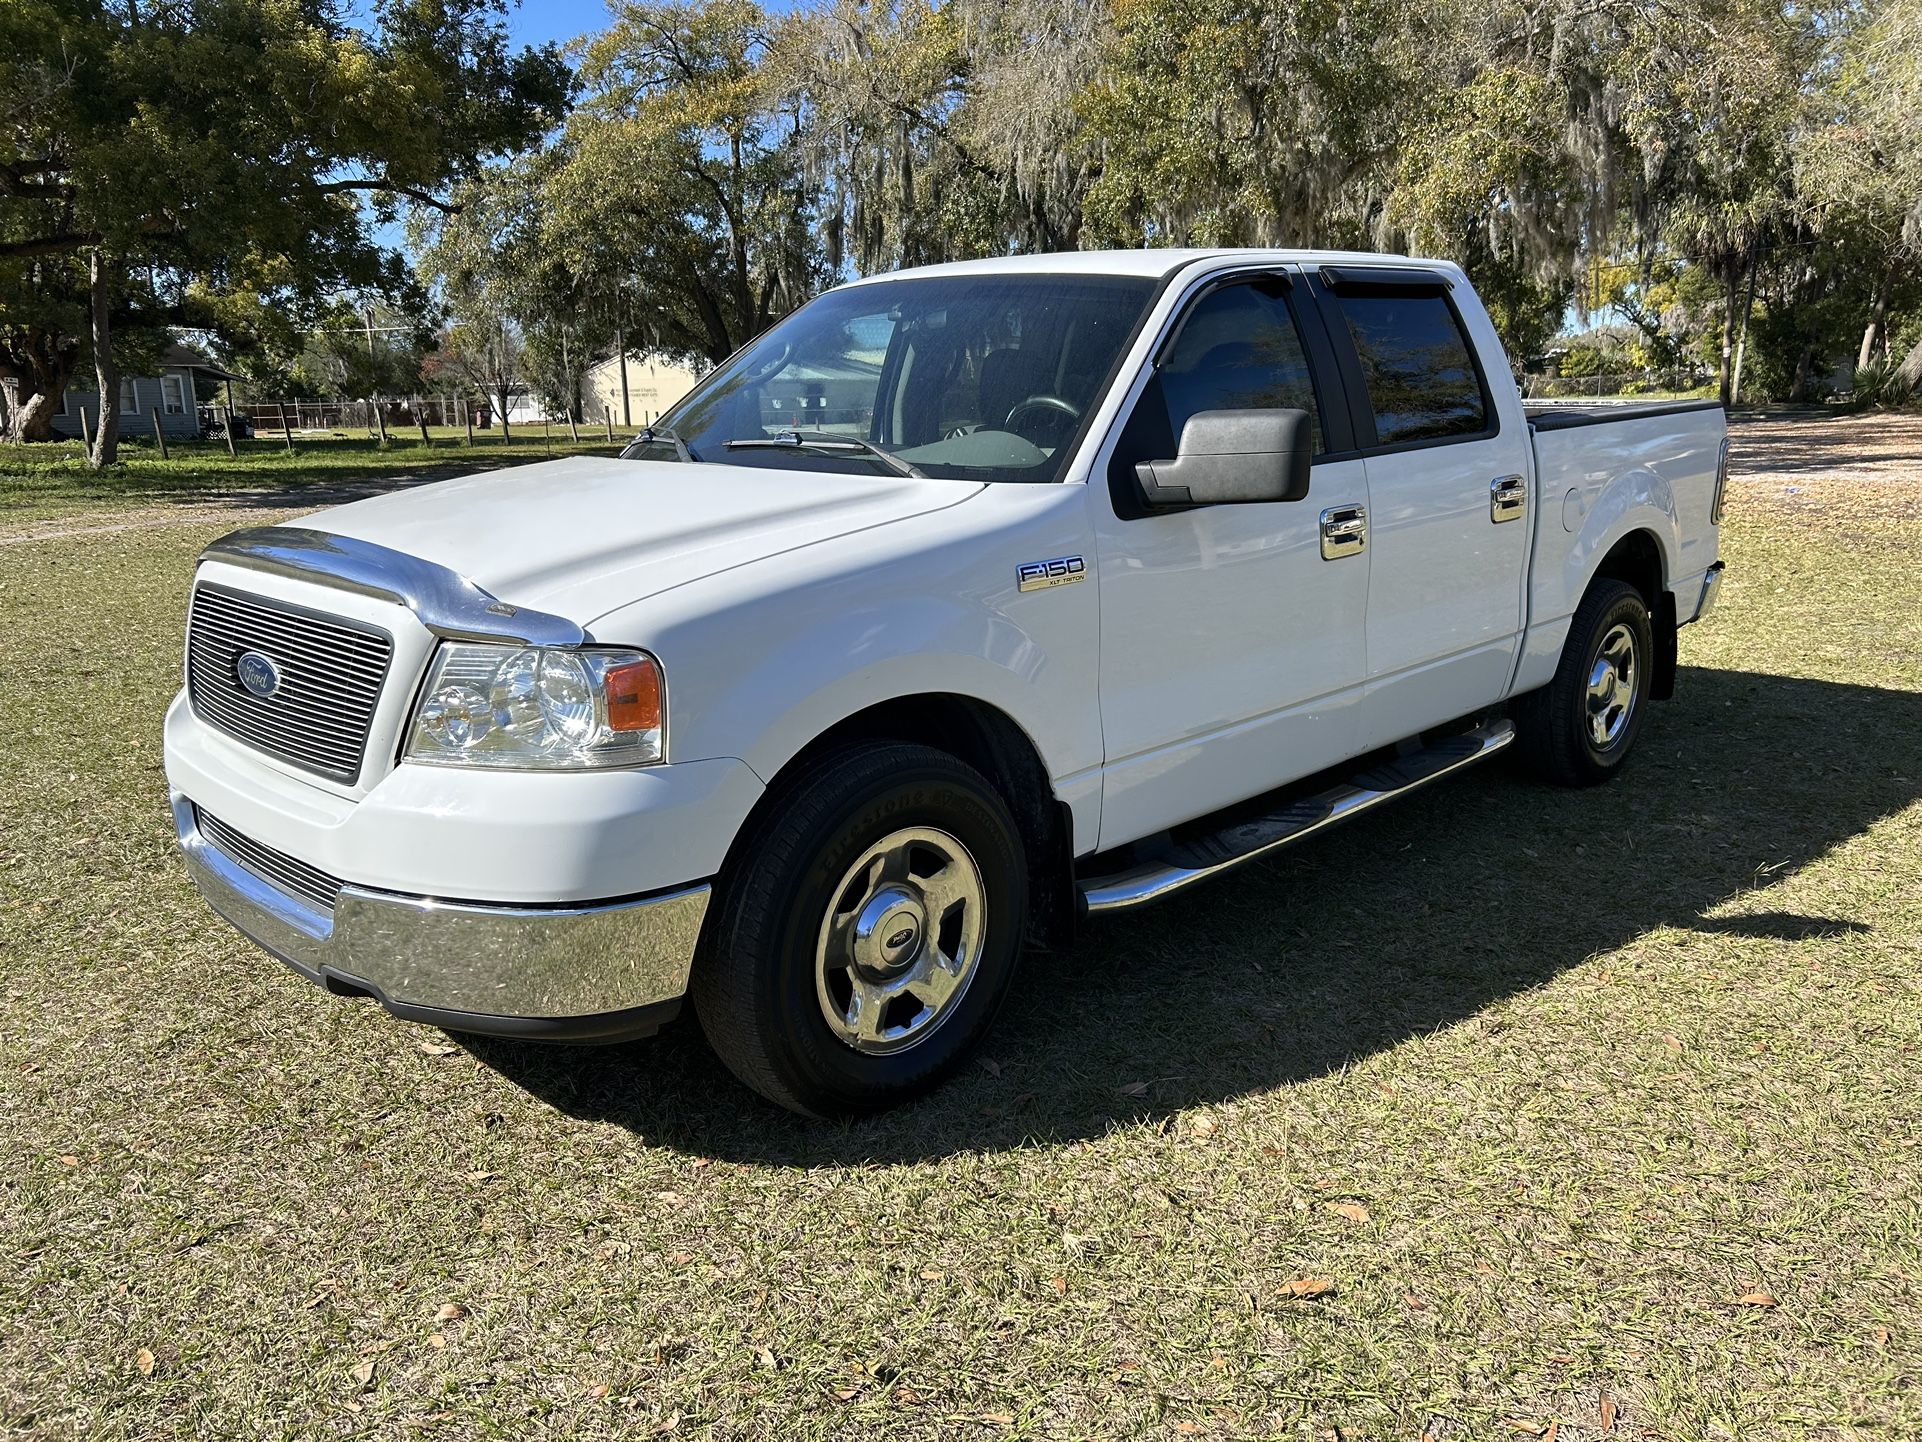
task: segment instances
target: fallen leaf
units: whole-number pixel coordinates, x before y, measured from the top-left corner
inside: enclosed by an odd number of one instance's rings
[[[1405,1293],[1402,1299],[1406,1305],[1412,1309],[1419,1310],[1426,1308],[1426,1303],[1418,1296],[1412,1293]]]
[[[1336,1289],[1332,1279],[1317,1277],[1299,1277],[1283,1284],[1280,1290],[1284,1295],[1299,1299],[1314,1299],[1333,1293]]]
[[[922,1280],[931,1281],[939,1281],[945,1279],[945,1273],[941,1271],[932,1269],[925,1269],[920,1272],[920,1276]]]
[[[136,1352],[134,1360],[137,1370],[144,1376],[151,1376],[156,1366],[155,1354],[148,1348],[142,1347]]]
[[[360,1364],[351,1369],[350,1375],[355,1382],[363,1387],[370,1385],[376,1372],[376,1362],[369,1361]]]
[[[1764,1290],[1756,1290],[1745,1293],[1738,1298],[1738,1304],[1752,1306],[1760,1308],[1771,1308],[1778,1305],[1778,1299],[1772,1294]]]
[[[469,1309],[459,1303],[450,1301],[441,1305],[435,1313],[435,1320],[439,1322],[445,1322],[463,1319],[470,1315]]]
[[[1603,1432],[1609,1432],[1613,1430],[1617,1414],[1617,1406],[1613,1398],[1605,1394],[1600,1399],[1599,1410],[1600,1424]]]
[[[761,1366],[769,1370],[775,1370],[778,1366],[778,1360],[771,1348],[763,1345],[756,1349],[757,1359]]]
[[[1885,1325],[1878,1325],[1873,1331],[1873,1338],[1877,1346],[1886,1346],[1891,1339],[1891,1329]]]
[[[1678,1038],[1671,1034],[1665,1034],[1662,1039],[1665,1045],[1673,1051],[1679,1052],[1683,1049],[1682,1044]]]
[[[691,1263],[693,1259],[692,1255],[684,1252],[677,1252],[667,1256],[667,1260],[671,1265],[682,1266]]]
[[[604,1398],[608,1396],[611,1390],[609,1384],[602,1382],[598,1382],[591,1385],[587,1390],[589,1396],[596,1398]]]
[[[1068,1289],[1068,1279],[1064,1276],[1056,1276],[1052,1281],[1051,1285],[1058,1294],[1065,1296]]]
[[[467,1180],[471,1183],[484,1183],[498,1178],[502,1175],[499,1171],[481,1170],[468,1173]]]
[[[1547,1355],[1546,1360],[1552,1363],[1560,1365],[1572,1365],[1576,1360],[1574,1356],[1565,1352],[1554,1352]]]
[[[1372,1218],[1366,1206],[1358,1202],[1338,1202],[1329,1204],[1329,1209],[1339,1215],[1355,1223],[1368,1223]]]
[[[1002,1074],[1002,1066],[992,1058],[980,1057],[977,1064],[992,1077],[999,1078]]]
[[[443,1333],[434,1333],[429,1336],[427,1340],[429,1346],[436,1349],[445,1349],[448,1345],[448,1338]]]
[[[1543,1434],[1544,1442],[1556,1442],[1559,1430],[1559,1420],[1551,1420]]]
[[[1208,1136],[1214,1134],[1218,1127],[1218,1123],[1214,1117],[1205,1113],[1191,1118],[1189,1125],[1191,1132],[1200,1136]]]
[[[713,1160],[711,1157],[702,1156],[696,1158],[691,1162],[691,1166],[695,1169],[702,1169],[711,1165]]]
[[[419,1050],[426,1055],[436,1057],[445,1057],[456,1053],[460,1049],[452,1044],[428,1041],[422,1041],[419,1045]]]
[[[1200,1425],[1191,1421],[1182,1421],[1174,1424],[1174,1431],[1181,1434],[1188,1435],[1196,1434],[1201,1430]]]
[[[1119,1087],[1119,1093],[1124,1096],[1135,1098],[1145,1097],[1150,1089],[1150,1084],[1146,1082],[1133,1082]]]

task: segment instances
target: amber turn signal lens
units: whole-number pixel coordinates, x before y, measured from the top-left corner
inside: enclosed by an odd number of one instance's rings
[[[662,723],[662,691],[660,670],[652,660],[641,660],[608,668],[604,676],[607,725],[611,731],[622,732],[658,730]]]

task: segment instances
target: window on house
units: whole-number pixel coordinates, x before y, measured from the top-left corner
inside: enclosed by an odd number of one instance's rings
[[[137,383],[133,377],[121,377],[120,384],[119,412],[123,415],[138,414]]]
[[[186,410],[185,389],[184,377],[174,374],[161,377],[162,400],[164,412],[169,415],[184,415]]]

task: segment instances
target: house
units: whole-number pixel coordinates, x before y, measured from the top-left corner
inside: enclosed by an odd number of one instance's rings
[[[233,381],[235,377],[191,347],[175,341],[164,350],[155,374],[122,375],[118,400],[121,434],[131,437],[151,435],[154,415],[158,415],[162,431],[171,438],[192,438],[200,433],[196,385]],[[71,438],[81,436],[81,411],[85,410],[88,433],[95,431],[99,417],[98,397],[86,376],[76,376],[77,385],[70,386],[50,424],[55,434]]]
[[[583,401],[587,421],[599,423],[605,412],[620,427],[644,426],[655,420],[693,387],[701,373],[655,354],[629,353],[624,359],[617,353],[591,363],[584,376]],[[621,391],[625,380],[625,401]]]

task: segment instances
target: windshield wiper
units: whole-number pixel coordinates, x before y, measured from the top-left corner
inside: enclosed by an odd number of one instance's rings
[[[728,449],[804,449],[832,452],[840,451],[864,453],[874,458],[895,474],[918,479],[927,479],[925,473],[898,455],[864,439],[828,432],[789,430],[768,436],[733,439],[724,443]]]
[[[674,449],[677,459],[684,462],[694,463],[699,459],[681,437],[671,428],[660,426],[646,426],[639,431],[630,446],[660,443],[668,444]]]

